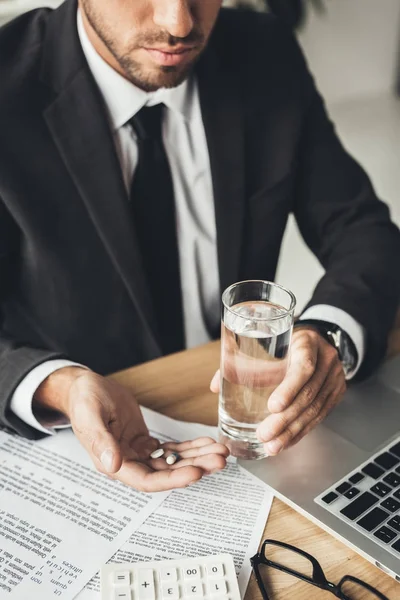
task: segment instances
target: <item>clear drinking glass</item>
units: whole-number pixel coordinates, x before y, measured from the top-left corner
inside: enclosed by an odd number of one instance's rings
[[[257,426],[268,414],[267,406],[270,395],[281,382],[286,374],[296,300],[293,294],[281,286],[268,281],[255,280],[236,283],[227,288],[222,295],[223,310],[221,332],[221,382],[219,402],[219,440],[228,446],[233,456],[249,459],[258,459],[266,456],[263,446],[256,437]]]

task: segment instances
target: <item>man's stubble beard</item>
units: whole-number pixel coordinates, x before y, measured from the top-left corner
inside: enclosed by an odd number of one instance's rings
[[[129,53],[125,55],[119,54],[112,36],[107,34],[106,28],[102,27],[100,21],[92,11],[87,0],[81,0],[85,15],[90,25],[96,34],[117,62],[123,72],[125,77],[133,84],[146,92],[153,92],[162,87],[169,88],[176,87],[185,81],[190,74],[202,53],[201,52],[189,63],[184,68],[180,69],[174,66],[159,66],[159,76],[152,77],[140,63],[132,58]],[[166,42],[165,37],[162,41]]]
[[[139,63],[134,60],[129,56],[116,57],[114,53],[114,56],[122,68],[128,80],[135,85],[146,92],[153,92],[160,88],[172,88],[176,87],[185,81],[193,69],[198,57],[189,64],[183,69],[178,70],[178,68],[173,66],[162,66],[158,67],[159,71],[159,75],[152,78]]]

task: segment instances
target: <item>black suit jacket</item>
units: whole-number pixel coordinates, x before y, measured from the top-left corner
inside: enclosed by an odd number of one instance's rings
[[[0,422],[31,438],[39,435],[9,412],[9,401],[17,385],[32,368],[46,360],[62,356],[81,362],[104,374],[160,356],[160,348],[152,326],[153,320],[120,168],[103,102],[83,55],[76,30],[76,1],[68,0],[57,10],[40,9],[24,15],[0,30],[0,298],[2,318],[0,336]],[[252,278],[273,279],[288,214],[294,213],[305,240],[327,271],[314,292],[310,304],[327,303],[345,310],[366,328],[367,352],[362,371],[367,374],[382,358],[398,301],[400,281],[399,270],[390,266],[400,253],[399,231],[390,221],[386,206],[377,200],[367,176],[339,143],[295,40],[272,16],[222,10],[206,52],[196,67],[213,181],[221,290],[234,281]]]

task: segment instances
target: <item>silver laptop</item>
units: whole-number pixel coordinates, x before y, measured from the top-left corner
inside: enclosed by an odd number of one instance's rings
[[[257,461],[240,461],[241,465],[265,482],[279,498],[358,552],[389,575],[400,581],[400,356],[386,363],[377,374],[364,383],[351,385],[343,401],[322,424],[306,436],[299,444],[277,456]]]

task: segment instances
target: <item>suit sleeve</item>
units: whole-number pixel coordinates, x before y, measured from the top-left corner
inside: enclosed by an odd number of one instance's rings
[[[11,400],[16,389],[20,383],[31,370],[43,362],[63,357],[59,353],[41,348],[27,347],[22,340],[15,339],[6,332],[2,315],[2,307],[10,294],[17,277],[19,262],[20,231],[0,199],[0,426],[7,427],[25,437],[35,439],[44,435],[28,425],[11,411],[10,406]]]
[[[398,228],[391,222],[388,207],[377,198],[368,176],[361,167],[344,149],[327,114],[324,104],[303,62],[307,102],[299,144],[294,214],[305,242],[320,261],[326,272],[316,287],[308,307],[316,305],[329,305],[338,307],[355,319],[365,330],[365,357],[356,378],[363,378],[376,368],[385,355],[389,331],[393,325],[400,296],[400,234]]]

